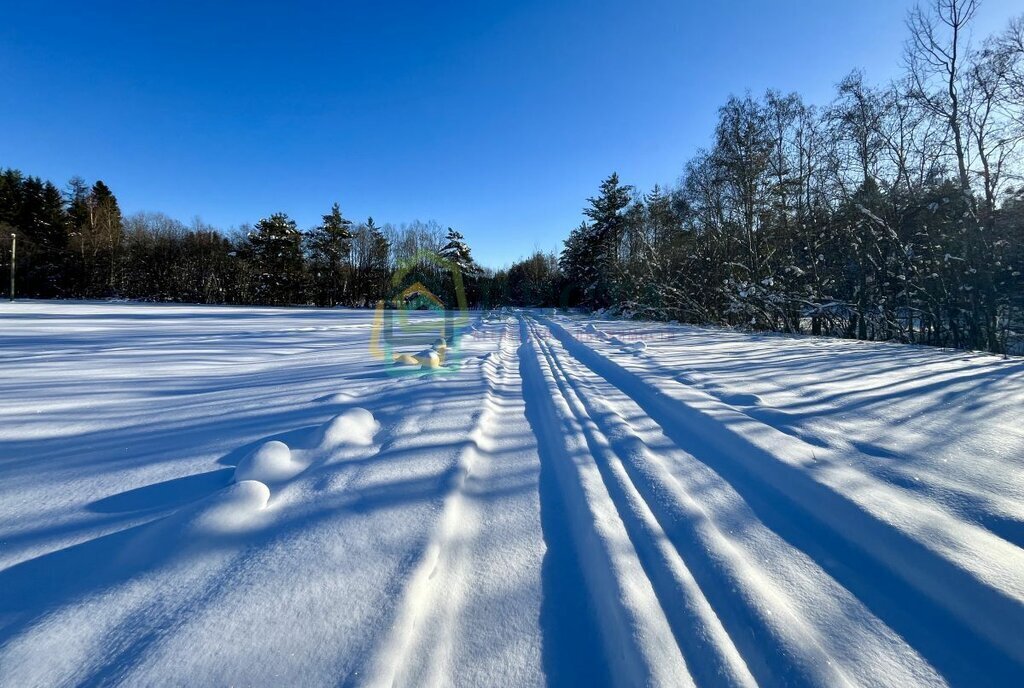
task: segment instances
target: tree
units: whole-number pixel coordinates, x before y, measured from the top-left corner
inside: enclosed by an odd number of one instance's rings
[[[81,178],[75,177],[69,183],[69,236],[71,248],[77,255],[77,263],[74,268],[77,295],[95,297],[116,293],[118,286],[118,269],[120,265],[120,253],[124,233],[122,216],[116,197],[104,182],[98,181],[90,188]]]
[[[573,306],[583,303],[588,303],[597,283],[597,267],[595,257],[596,242],[590,225],[583,221],[578,227],[572,230],[564,243],[559,259],[559,265],[566,282],[566,292],[562,301],[564,306]]]
[[[537,251],[528,257],[512,264],[506,273],[507,287],[504,303],[534,306],[559,306],[560,276],[557,257],[553,253],[547,254]]]
[[[928,112],[943,119],[948,127],[953,139],[953,151],[956,159],[960,192],[970,194],[970,184],[967,160],[967,146],[961,104],[965,59],[967,55],[966,28],[975,15],[979,5],[979,0],[930,0],[926,7],[916,6],[910,13],[907,23],[910,35],[906,48],[906,59],[915,97]]]
[[[335,202],[330,213],[322,216],[322,223],[309,232],[306,238],[309,248],[310,266],[313,284],[317,302],[330,306],[344,302],[347,296],[350,268],[350,259],[352,236],[351,221],[343,217],[339,205]]]
[[[438,254],[447,264],[457,270],[459,275],[446,275],[444,281],[445,293],[443,297],[446,304],[456,305],[459,301],[459,295],[454,291],[460,281],[464,291],[463,295],[467,303],[475,303],[479,301],[478,282],[483,272],[473,259],[471,251],[462,234],[450,227],[448,227],[445,242]]]
[[[37,297],[50,297],[63,295],[67,240],[67,219],[63,196],[53,184],[33,176],[26,177],[16,170],[0,170],[0,225],[3,229],[5,238],[10,231],[19,234],[19,290],[22,295]]]
[[[301,246],[301,235],[294,221],[284,213],[276,213],[267,218],[261,219],[247,235],[244,254],[255,277],[255,295],[260,303],[283,305],[298,303],[301,298],[304,275],[304,264]]]
[[[631,202],[633,186],[621,185],[617,173],[613,173],[602,182],[598,196],[588,198],[588,206],[582,211],[593,223],[587,227],[583,240],[589,244],[585,249],[590,255],[581,256],[590,264],[595,279],[585,287],[584,294],[590,305],[597,307],[607,307],[615,301],[617,288],[622,287],[615,279],[620,267],[620,248],[626,232],[627,222],[623,212]]]

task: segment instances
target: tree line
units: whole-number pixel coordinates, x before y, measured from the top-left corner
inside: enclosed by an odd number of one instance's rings
[[[1024,189],[1020,161],[1024,129],[1024,16],[1011,21],[1005,30],[971,48],[965,38],[978,7],[976,0],[935,0],[909,13],[905,74],[891,83],[877,87],[856,70],[839,83],[834,100],[823,108],[804,103],[798,94],[769,91],[761,96],[732,97],[721,107],[711,146],[688,161],[678,187],[639,193],[612,174],[588,202],[585,222],[572,231],[559,258],[563,281],[573,288],[568,302],[648,317],[748,326],[753,328],[1003,351],[1024,333]]]
[[[830,104],[807,104],[796,92],[731,97],[720,109],[711,144],[688,161],[677,184],[642,193],[610,174],[584,208],[585,220],[568,235],[560,254],[538,252],[497,271],[479,267],[461,233],[433,222],[397,225],[350,221],[335,203],[316,226],[302,230],[283,212],[225,234],[197,220],[189,225],[153,212],[123,217],[114,193],[103,183],[72,179],[65,189],[12,169],[0,170],[0,241],[17,231],[20,294],[39,298],[124,298],[211,303],[366,307],[395,299],[398,287],[418,284],[449,306],[574,306],[648,318],[1000,351],[1024,347],[1024,183],[1021,160],[1024,137],[1024,15],[974,47],[966,41],[979,0],[933,0],[909,13],[904,73],[888,84],[873,85],[857,70],[842,79]]]
[[[556,255],[539,253],[499,271],[481,268],[462,234],[432,221],[377,225],[372,217],[357,223],[344,216],[337,202],[315,227],[302,230],[285,212],[274,213],[256,223],[225,232],[197,220],[188,225],[160,213],[139,213],[123,216],[115,194],[102,180],[91,184],[74,177],[63,191],[52,182],[11,169],[0,169],[0,242],[14,232],[18,234],[17,294],[30,298],[107,298],[215,304],[373,307],[382,301],[391,306],[404,288],[419,284],[449,308],[558,303],[563,288]],[[3,257],[9,267],[10,251]]]
[[[448,306],[480,305],[487,276],[476,263],[462,235],[451,227],[446,230],[434,222],[413,222],[399,226],[379,225],[370,217],[364,222],[352,222],[335,203],[316,226],[302,231],[286,213],[276,213],[226,234],[196,219],[190,226],[157,212],[123,216],[114,193],[102,180],[90,185],[79,178],[72,179],[63,191],[51,182],[9,168],[0,170],[0,240],[17,233],[17,294],[28,298],[113,298],[219,304],[371,306],[396,295],[395,276],[407,285],[418,283]],[[460,272],[461,293],[457,294],[452,268]],[[3,255],[9,265],[10,251]]]

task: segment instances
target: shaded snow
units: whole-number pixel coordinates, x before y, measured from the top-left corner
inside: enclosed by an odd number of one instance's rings
[[[959,352],[819,339],[759,336],[719,330],[504,311],[473,318],[463,337],[443,342],[441,320],[418,313],[392,344],[414,368],[372,354],[373,313],[357,311],[27,302],[0,307],[0,685],[755,685],[876,685],[1011,684],[1024,673],[1024,429],[1024,362]]]

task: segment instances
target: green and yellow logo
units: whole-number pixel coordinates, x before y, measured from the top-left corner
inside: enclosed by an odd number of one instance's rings
[[[370,355],[389,366],[389,374],[405,374],[412,365],[417,369],[435,372],[455,372],[461,364],[458,347],[461,330],[470,323],[469,312],[463,277],[458,265],[434,252],[421,252],[398,267],[392,278],[392,297],[377,302],[369,346]],[[415,273],[426,268],[432,269],[444,279],[450,279],[455,300],[455,304],[447,304],[417,279],[406,285]]]

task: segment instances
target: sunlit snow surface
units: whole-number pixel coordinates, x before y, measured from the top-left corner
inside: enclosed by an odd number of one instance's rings
[[[389,356],[423,352],[443,330],[444,321],[423,313],[397,324],[383,353],[373,311],[22,302],[0,305],[0,686],[97,685],[842,685],[1013,685],[1024,672],[1024,361],[942,350],[521,313],[475,314],[459,328],[440,369],[395,366]]]

